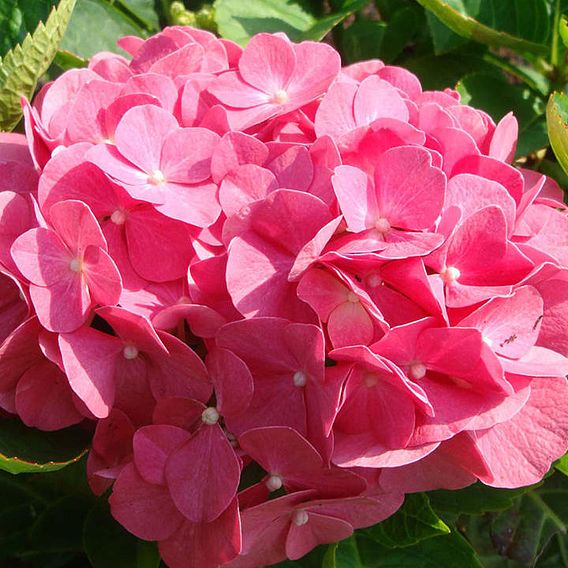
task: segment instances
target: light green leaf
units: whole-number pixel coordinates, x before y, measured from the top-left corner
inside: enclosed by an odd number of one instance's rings
[[[18,420],[0,420],[0,469],[13,474],[50,472],[59,470],[80,460],[87,450],[88,436],[81,428],[75,427],[55,432],[42,432],[32,428],[28,428]]]
[[[553,93],[549,100],[546,111],[548,134],[551,145],[558,161],[566,173],[568,173],[568,96],[561,93]]]
[[[566,16],[562,16],[559,23],[559,34],[565,47],[568,47],[568,20]]]
[[[83,58],[89,58],[99,51],[110,51],[118,53],[123,53],[116,45],[116,40],[125,35],[136,35],[141,36],[145,35],[145,30],[114,5],[100,0],[80,0],[77,5],[67,31],[61,45],[62,49],[69,51]]]
[[[21,44],[16,46],[5,55],[0,61],[0,130],[10,130],[14,128],[20,119],[22,114],[20,103],[20,97],[31,99],[38,80],[47,70],[56,55],[59,45],[70,19],[76,0],[62,0],[57,8],[53,9],[45,24],[41,22],[32,35],[27,35]]]
[[[545,0],[490,0],[417,0],[421,5],[432,13],[446,26],[461,37],[479,42],[495,48],[505,47],[518,51],[544,55],[548,53],[548,48],[545,44],[550,31],[550,14]],[[456,46],[456,41],[439,27],[433,27],[432,32],[443,34],[437,38],[434,34],[434,42],[438,41],[437,49],[443,51]]]
[[[403,506],[392,516],[381,523],[365,531],[366,535],[389,547],[404,547],[416,544],[422,540],[450,533],[450,529],[436,514],[431,507],[428,498],[425,494],[408,494],[405,499]]]
[[[567,476],[568,476],[568,454],[567,454],[561,458],[555,464],[555,468],[562,473]]]
[[[216,0],[214,4],[215,17],[220,35],[244,46],[254,34],[261,32],[285,32],[293,41],[312,40],[318,40],[322,38],[334,27],[344,19],[367,4],[367,0],[354,0],[345,3],[345,7],[340,11],[319,19],[305,9],[301,3],[290,0],[249,0],[243,2],[232,0]]]

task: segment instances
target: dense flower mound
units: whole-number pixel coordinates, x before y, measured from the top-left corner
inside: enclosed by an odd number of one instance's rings
[[[245,49],[203,31],[174,26],[145,41],[129,36],[118,42],[130,58],[102,52],[84,69],[70,71],[42,89],[32,106],[25,100],[26,136],[5,133],[0,139],[0,407],[32,427],[53,431],[78,423],[93,424],[94,438],[88,462],[89,482],[97,495],[111,488],[112,515],[137,537],[156,542],[169,568],[255,567],[301,557],[318,544],[338,541],[393,514],[409,492],[462,488],[478,480],[495,487],[519,487],[539,481],[568,445],[568,216],[558,185],[541,175],[512,167],[518,122],[509,114],[496,125],[486,113],[461,104],[456,91],[426,92],[412,73],[374,60],[342,68],[338,54],[325,43],[291,43],[284,34],[257,34]]]

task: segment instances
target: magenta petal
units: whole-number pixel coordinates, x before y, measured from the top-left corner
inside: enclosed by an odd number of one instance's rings
[[[170,454],[187,441],[191,437],[187,431],[175,426],[165,425],[151,425],[140,428],[135,434],[133,439],[134,459],[137,469],[143,479],[148,483],[159,485],[165,485],[165,470],[166,462]]]
[[[298,560],[318,545],[328,543],[337,542],[349,537],[353,532],[353,527],[347,522],[341,519],[322,515],[311,511],[307,512],[300,508],[295,511],[288,535],[286,541],[286,555],[292,560]],[[294,522],[295,517],[304,521],[303,515],[307,515],[307,521],[303,524],[299,524]]]
[[[246,411],[251,401],[253,394],[253,380],[250,371],[242,360],[229,350],[217,348],[209,351],[206,361],[207,367],[214,385],[218,410],[225,416],[238,415]]]
[[[58,430],[79,422],[84,419],[73,403],[72,392],[65,376],[57,366],[46,360],[34,366],[23,374],[17,385],[15,402],[18,415],[27,426],[47,431]]]
[[[176,531],[183,521],[183,517],[176,508],[166,488],[162,486],[147,483],[137,472],[134,464],[129,464],[124,468],[115,484],[109,500],[113,517],[129,531],[139,538],[146,540],[163,540],[168,538]]]
[[[236,494],[240,477],[240,463],[231,445],[218,425],[204,425],[195,433],[189,441],[171,455],[166,466],[166,477],[171,496],[178,508],[188,520],[195,522],[210,522],[217,518],[230,504]]]
[[[241,549],[241,528],[238,503],[236,498],[227,509],[216,519],[209,523],[192,523],[186,520],[177,531],[169,538],[160,542],[159,547],[161,557],[171,568],[215,568],[228,562],[238,555]]]

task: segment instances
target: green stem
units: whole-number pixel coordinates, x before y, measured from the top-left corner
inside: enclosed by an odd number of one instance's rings
[[[550,63],[554,68],[558,67],[559,61],[559,27],[561,14],[560,7],[560,0],[556,0],[556,4],[554,18],[553,22],[552,39],[550,59]]]

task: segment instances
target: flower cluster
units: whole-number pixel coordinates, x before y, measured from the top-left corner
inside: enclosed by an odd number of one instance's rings
[[[112,515],[137,537],[158,542],[162,557],[170,568],[255,567],[300,557],[319,544],[337,541],[394,513],[408,492],[462,488],[478,480],[495,487],[517,487],[537,482],[568,446],[568,217],[559,187],[545,176],[512,167],[518,123],[508,114],[496,125],[486,113],[462,104],[456,91],[424,92],[414,74],[373,60],[342,68],[338,53],[330,46],[313,42],[293,43],[283,34],[257,34],[245,49],[203,31],[173,26],[147,40],[127,36],[118,43],[131,57],[100,53],[85,69],[71,70],[43,88],[32,105],[24,101],[26,136],[5,133],[0,139],[0,407],[32,427],[51,431],[81,422],[95,427],[88,467],[90,487],[99,495],[111,488]]]

